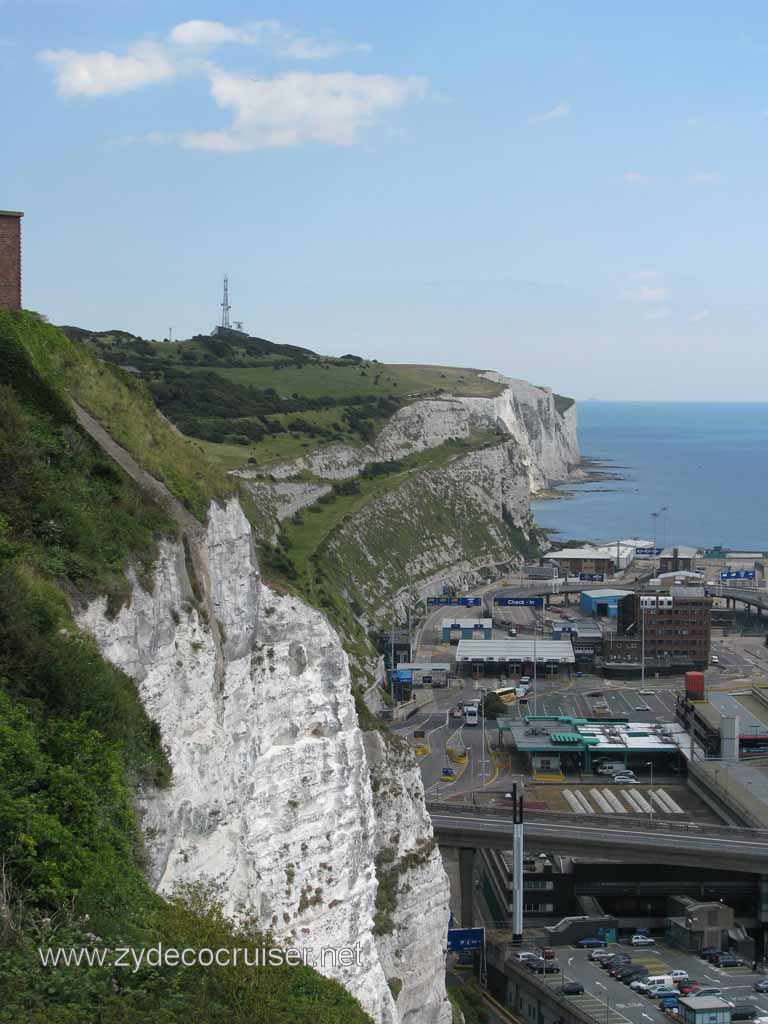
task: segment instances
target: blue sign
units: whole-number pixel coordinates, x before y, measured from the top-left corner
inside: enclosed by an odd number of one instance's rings
[[[428,597],[426,600],[427,606],[450,606],[479,607],[482,603],[481,597],[444,597]]]
[[[652,557],[656,557],[660,556],[662,552],[662,548],[658,547],[639,547],[635,549],[635,556],[641,558]]]
[[[728,570],[720,573],[720,579],[745,579],[754,580],[756,577],[756,570]]]
[[[526,607],[543,608],[544,601],[543,597],[494,597],[493,602],[494,606],[505,607]]]
[[[605,576],[604,573],[579,573],[579,581],[585,581],[600,582],[604,581]]]
[[[449,951],[463,951],[483,948],[485,941],[485,928],[448,929],[448,942],[447,947]]]
[[[412,671],[408,670],[399,669],[396,670],[397,682],[412,682]]]

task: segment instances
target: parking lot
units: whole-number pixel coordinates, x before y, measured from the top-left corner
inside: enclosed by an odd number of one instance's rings
[[[588,959],[589,951],[573,947],[561,947],[556,950],[563,974],[539,976],[550,986],[559,990],[566,981],[578,981],[584,986],[584,995],[567,997],[601,1024],[645,1024],[668,1019],[658,1007],[656,1000],[637,994],[628,986],[609,976],[607,972]],[[749,966],[726,969],[717,968],[693,955],[658,942],[654,948],[635,949],[625,944],[610,944],[609,951],[628,953],[633,965],[646,967],[650,975],[665,974],[672,970],[681,969],[687,971],[690,979],[709,986],[720,988],[723,998],[737,1004],[751,1004],[755,1006],[757,1015],[768,1015],[768,994],[754,993],[753,986],[755,981],[764,978],[764,974],[754,974]]]
[[[537,695],[536,705],[538,714],[554,715],[563,714],[579,718],[595,718],[595,704],[601,702],[609,705],[604,717],[625,717],[636,723],[669,722],[675,720],[676,690],[671,686],[651,685],[634,689],[627,689],[593,677],[588,686],[584,684],[555,692]],[[601,693],[602,697],[589,697],[589,693]],[[532,707],[532,694],[527,707]]]

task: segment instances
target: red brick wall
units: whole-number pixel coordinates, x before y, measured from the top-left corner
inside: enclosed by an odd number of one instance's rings
[[[21,218],[17,216],[8,216],[0,213],[0,309],[21,309]]]

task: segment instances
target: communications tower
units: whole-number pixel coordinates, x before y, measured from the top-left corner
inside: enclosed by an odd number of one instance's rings
[[[228,298],[228,278],[225,274],[223,281],[223,300],[221,304],[222,311],[221,328],[230,329],[230,309],[231,309]]]

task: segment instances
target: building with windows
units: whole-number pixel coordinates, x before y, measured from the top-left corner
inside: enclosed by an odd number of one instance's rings
[[[696,568],[696,561],[698,554],[698,549],[682,545],[663,548],[658,560],[658,569],[660,573],[675,572],[683,570],[692,571]]]
[[[631,650],[636,651],[638,641],[641,654],[644,647],[646,668],[677,670],[697,669],[708,665],[710,654],[712,597],[707,596],[703,587],[674,585],[668,588],[640,591],[619,600],[617,611],[617,636],[613,645],[614,651],[619,648],[624,637],[633,641]]]
[[[616,553],[608,548],[584,547],[582,548],[569,548],[548,552],[542,560],[542,564],[555,564],[558,568],[561,576],[582,573],[592,573],[612,574],[615,568],[616,560]]]
[[[488,618],[461,619],[443,618],[441,626],[441,637],[443,642],[457,644],[461,639],[472,640],[492,640],[492,620]]]
[[[580,609],[583,614],[594,617],[617,618],[618,604],[620,600],[630,595],[631,591],[609,588],[604,588],[582,592],[580,596]]]

